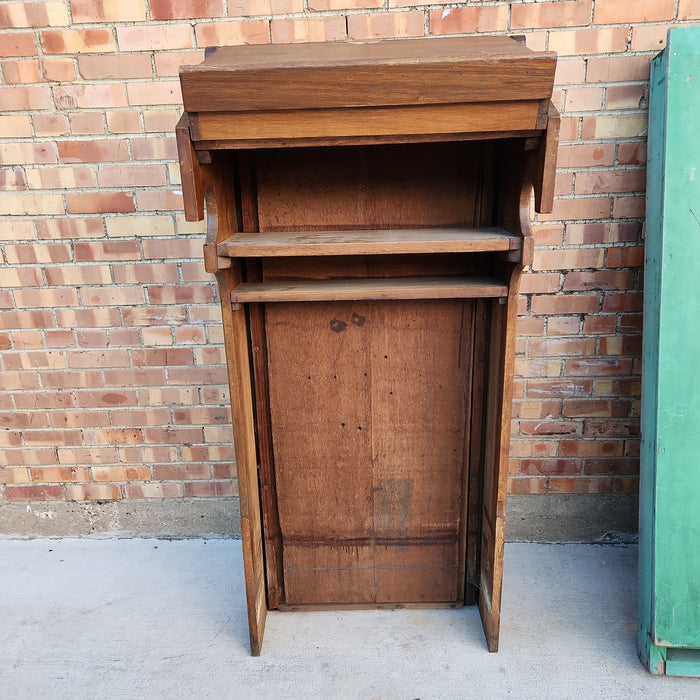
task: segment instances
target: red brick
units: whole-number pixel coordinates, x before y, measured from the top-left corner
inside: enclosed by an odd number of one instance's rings
[[[123,309],[124,324],[132,326],[175,325],[179,325],[187,321],[187,312],[184,307],[169,306],[159,307],[149,306],[146,307]]]
[[[76,391],[76,398],[78,407],[83,408],[107,407],[112,408],[116,406],[127,405],[137,405],[137,396],[135,390],[129,390],[120,392],[86,391]]]
[[[58,167],[56,168],[47,168],[27,170],[28,186],[32,189],[61,189],[81,187],[93,187],[96,183],[93,170],[88,167]]]
[[[82,437],[79,430],[29,430],[24,432],[24,446],[70,446],[80,445]]]
[[[683,21],[698,19],[700,19],[700,0],[680,0],[678,8],[678,20]]]
[[[622,52],[626,51],[628,47],[628,27],[616,27],[615,28],[593,29],[576,29],[551,32],[549,36],[549,50],[556,51],[560,56],[581,55],[589,54],[594,56],[602,54]]]
[[[156,349],[148,349],[140,350],[134,349],[132,352],[132,359],[134,366],[163,366],[190,365],[194,364],[193,350],[185,348],[160,348]]]
[[[117,453],[116,448],[111,447],[107,448],[90,447],[84,448],[66,448],[58,449],[58,453],[59,463],[64,464],[81,464],[79,465],[94,464],[102,465],[117,462]]]
[[[145,303],[145,295],[142,287],[128,286],[118,286],[111,285],[106,287],[96,287],[92,286],[80,289],[80,298],[83,306],[123,306],[140,305]]]
[[[635,475],[639,473],[639,462],[637,459],[623,458],[614,458],[612,459],[587,459],[583,461],[583,470],[585,474],[596,475]]]
[[[646,133],[648,125],[648,115],[644,113],[624,113],[615,115],[605,115],[593,117],[584,117],[582,122],[581,139],[614,139],[618,142],[622,139],[643,137]]]
[[[604,296],[603,305],[603,311],[608,313],[627,312],[641,312],[643,305],[642,295],[641,292],[622,292],[617,294],[613,293],[609,293]]]
[[[618,271],[604,270],[602,271],[570,272],[566,274],[563,291],[583,291],[606,290],[618,290],[633,289],[635,285],[635,279],[634,274],[630,271]]]
[[[613,204],[613,218],[643,218],[645,214],[645,209],[646,201],[643,194],[639,196],[621,197],[616,197]]]
[[[75,500],[79,501],[94,500],[118,500],[122,498],[121,487],[117,485],[103,484],[88,484],[84,485],[70,485],[66,486],[66,500]]]
[[[79,72],[84,79],[93,80],[109,79],[110,80],[136,78],[151,78],[153,74],[150,57],[145,54],[119,54],[115,55],[101,55],[79,56],[78,61]]]
[[[104,369],[104,387],[114,387],[137,386],[141,387],[154,386],[162,386],[166,385],[165,372],[163,368],[152,368],[148,369],[129,369],[128,373],[122,369],[118,370]]]
[[[0,484],[8,484],[29,483],[29,470],[25,468],[5,468],[0,471]]]
[[[182,455],[182,459],[186,461],[221,461],[223,460],[228,461],[235,460],[235,452],[232,443],[225,445],[200,445],[190,446],[186,445],[181,448]]]
[[[228,0],[228,7],[229,17],[281,14],[299,13],[304,11],[304,5],[303,0]],[[353,0],[347,0],[350,3],[349,7],[355,7]]]
[[[603,355],[641,355],[641,336],[631,336],[615,335],[601,338],[599,342],[599,353]]]
[[[257,44],[265,44],[270,43],[270,20],[243,20],[224,22],[200,23],[195,26],[196,45],[201,48],[228,45]],[[288,24],[282,26],[282,34],[292,32],[291,20],[286,20]],[[284,20],[277,20],[277,22],[283,22]]]
[[[153,82],[139,82],[128,84],[127,89],[128,103],[133,106],[142,105],[174,104],[179,105],[182,103],[182,97],[179,80],[165,80]]]
[[[60,238],[79,239],[91,237],[102,237],[104,234],[104,226],[101,218],[63,218],[61,219],[41,219],[36,221],[38,236],[41,239],[53,239]]]
[[[97,140],[76,140],[59,142],[58,147],[59,156],[63,162],[70,163],[86,162],[91,163],[101,163],[107,161],[122,161],[129,160],[127,140],[121,139]]]
[[[149,4],[150,8],[151,19],[157,21],[161,20],[180,19],[203,18],[219,17],[224,15],[224,8],[222,0],[150,0]]]
[[[64,306],[78,306],[78,302],[77,289],[66,288],[59,288],[55,289],[30,289],[16,290],[14,294],[16,307],[19,308],[52,308]]]
[[[498,6],[487,6],[443,9],[429,11],[429,34],[434,35],[491,32],[508,30],[508,6],[503,4]]]
[[[31,116],[34,127],[36,137],[48,136],[62,136],[68,134],[68,121],[65,115],[58,114],[35,114]]]
[[[615,375],[629,375],[632,371],[632,363],[631,359],[625,358],[621,359],[597,358],[590,358],[586,359],[569,359],[565,361],[564,368],[564,375],[571,376],[594,376],[599,377]]]
[[[211,470],[208,464],[197,464],[191,463],[189,464],[177,464],[153,465],[153,478],[156,480],[170,481],[175,480],[192,480],[211,479]]]
[[[639,22],[655,22],[673,19],[675,10],[675,0],[596,0],[593,18],[595,24],[627,24]]]
[[[133,196],[127,193],[119,192],[94,192],[92,193],[70,193],[66,194],[66,210],[68,213],[75,214],[131,212],[135,211]]]
[[[88,468],[74,467],[33,467],[31,470],[32,480],[36,483],[44,482],[45,483],[68,482],[84,482],[89,481],[90,477]]]
[[[513,5],[511,9],[511,21],[510,30],[533,29],[550,27],[555,28],[589,25],[591,15],[591,0],[575,0],[564,3],[560,2],[545,2]]]
[[[167,134],[172,133],[179,118],[179,111],[175,109],[155,109],[143,111],[143,115],[145,128],[146,132],[163,132]]]
[[[133,158],[137,160],[165,159],[170,160],[177,160],[178,156],[176,142],[174,136],[159,138],[150,136],[130,139]]]
[[[39,69],[39,61],[34,59],[2,61],[2,71],[6,84],[12,84],[35,83],[41,82],[42,78]]]
[[[519,461],[519,473],[527,475],[576,475],[581,473],[581,461],[576,459],[525,459]]]
[[[588,248],[572,249],[563,249],[553,250],[545,249],[537,249],[535,252],[535,258],[532,266],[533,270],[560,270],[583,269],[593,269],[602,267],[603,263],[604,251],[599,248]]]
[[[365,14],[355,14],[347,16],[348,39],[372,39],[394,37],[415,37],[424,35],[424,12],[408,12],[377,13]]]
[[[337,41],[346,39],[346,23],[344,17],[325,16],[288,19],[279,19],[273,18],[271,22],[271,35],[273,43],[314,42],[327,41]]]
[[[549,381],[543,380],[528,380],[527,385],[527,395],[529,398],[542,397],[588,397],[592,395],[593,389],[593,382],[590,380],[581,379],[576,381],[570,380]]]
[[[624,418],[629,416],[630,406],[630,402],[623,400],[605,400],[592,399],[588,400],[565,400],[562,405],[562,415],[571,418],[585,418],[594,417],[617,418]]]
[[[530,339],[529,344],[529,353],[531,357],[544,356],[552,356],[565,357],[587,355],[594,355],[596,342],[594,338],[584,338],[580,337],[566,338],[548,338],[538,339]]]
[[[55,314],[58,322],[61,327],[66,327],[70,328],[83,327],[91,328],[98,327],[114,327],[119,325],[119,309],[56,309]]]
[[[33,32],[24,32],[10,33],[4,32],[2,42],[0,42],[0,56],[14,57],[35,56],[38,52]]]
[[[86,23],[137,22],[146,20],[146,10],[144,0],[130,0],[126,2],[109,2],[90,0],[70,0],[71,14],[74,23]]]
[[[155,51],[188,48],[192,47],[191,29],[190,24],[154,24],[130,26],[118,26],[116,30],[118,43],[120,51]]]
[[[618,456],[622,456],[624,442],[621,440],[562,440],[559,444],[559,452],[560,456],[591,456],[595,457],[602,456],[613,457]]]
[[[165,166],[161,165],[127,164],[129,165],[101,165],[98,169],[97,179],[99,187],[123,187],[164,186],[166,182]]]
[[[10,264],[59,263],[72,261],[72,252],[69,244],[60,244],[56,243],[54,244],[12,245],[5,245],[5,253],[6,261]]]
[[[615,332],[617,327],[617,315],[606,315],[604,316],[589,316],[584,319],[583,331],[584,335],[607,334]]]
[[[171,211],[182,211],[182,199],[181,190],[157,190],[141,190],[136,192],[136,200],[139,211],[145,212],[148,211],[162,212]]]
[[[213,303],[212,289],[210,285],[161,285],[157,286],[148,286],[149,299],[151,303],[160,304],[210,303]]]
[[[553,477],[549,481],[549,489],[550,493],[582,493],[597,494],[610,493],[611,489],[611,482],[609,478]]]
[[[144,461],[149,463],[164,462],[174,462],[178,461],[177,449],[173,446],[161,447],[140,447],[135,448],[131,447],[126,447],[120,448],[121,462],[142,464]]]
[[[162,282],[178,282],[179,278],[177,265],[174,262],[169,264],[152,264],[120,265],[114,268],[114,281],[118,284],[128,284]]]
[[[112,29],[102,28],[80,30],[74,29],[60,31],[40,31],[41,46],[46,54],[73,54],[107,52],[115,50]]]
[[[41,63],[41,71],[44,80],[51,81],[71,82],[76,79],[75,67],[72,58],[46,58]]]
[[[572,145],[563,145],[558,148],[557,166],[561,168],[575,168],[595,166],[608,166],[613,164],[615,159],[615,148],[614,144],[576,144]]]
[[[93,350],[79,350],[69,351],[65,354],[69,368],[90,368],[97,367],[101,368],[128,367],[130,363],[128,353],[125,349],[118,349],[100,350],[97,349]]]
[[[532,313],[537,314],[584,314],[594,313],[599,310],[599,297],[596,295],[572,294],[568,295],[559,294],[557,295],[548,295],[536,296],[532,298],[531,305]]]
[[[143,437],[140,429],[128,428],[111,428],[107,429],[84,431],[84,444],[103,445],[137,445],[143,443]],[[119,414],[125,413],[125,411],[112,411],[110,415]],[[135,415],[139,414],[143,415],[142,411],[134,411]],[[113,424],[118,424],[113,421]]]
[[[609,218],[611,210],[611,199],[608,197],[574,197],[576,198],[556,199],[554,205],[554,211],[550,214],[538,214],[538,221],[597,219]]]
[[[5,115],[0,117],[0,133],[4,134],[6,138],[21,137],[31,137],[32,135],[30,120],[28,115]]]
[[[109,110],[106,114],[108,130],[112,133],[142,133],[141,119],[141,115],[139,111],[135,110]]]
[[[43,485],[39,486],[19,486],[9,485],[5,487],[5,498],[9,501],[52,501],[63,500],[63,487],[54,485],[52,486]]]
[[[223,482],[199,482],[185,483],[185,495],[188,497],[232,497],[238,495],[237,485],[229,481]]]
[[[159,52],[155,54],[155,61],[156,75],[159,77],[174,77],[178,76],[180,67],[184,65],[197,65],[204,59],[204,51],[201,50],[191,51],[163,52]],[[197,29],[207,25],[198,25]]]
[[[581,435],[581,424],[577,422],[560,422],[543,420],[545,421],[520,421],[519,426],[519,431],[521,435],[535,435],[539,436],[554,435]]]
[[[155,483],[145,484],[129,483],[124,485],[124,489],[125,497],[131,499],[156,498],[182,498],[184,494],[182,485],[178,483]]]
[[[110,466],[108,467],[92,467],[92,471],[93,479],[97,482],[114,482],[137,481],[147,481],[151,479],[151,473],[148,466]]]
[[[639,225],[635,223],[626,223],[617,222],[611,223],[567,224],[566,229],[566,242],[573,245],[584,245],[623,242],[633,242],[637,240],[639,233]],[[627,250],[627,248],[622,248],[613,250]]]
[[[547,492],[547,482],[545,478],[510,478],[508,481],[508,493],[515,494],[542,494]]]
[[[631,142],[629,143],[622,143],[618,145],[618,162],[622,165],[644,165],[646,162],[646,143],[642,142]]]
[[[212,464],[213,476],[216,479],[237,479],[237,471],[235,463],[227,463],[225,464]],[[238,489],[236,483],[234,487],[236,490],[236,496]]]
[[[88,412],[80,410],[72,410],[68,411],[52,412],[50,416],[52,427],[59,428],[92,428],[109,425],[110,421],[110,417],[108,411],[94,411]]]
[[[602,57],[598,58],[594,57],[587,59],[586,82],[600,82],[604,83],[617,82],[648,81],[649,77],[651,56],[641,56],[630,55],[624,56]]]
[[[583,433],[585,437],[600,438],[637,438],[640,432],[638,419],[634,418],[627,421],[617,420],[613,421],[609,419],[602,421],[585,421]]]
[[[40,86],[17,87],[0,87],[0,101],[3,111],[29,111],[49,109],[53,106],[51,100],[51,91],[47,86],[39,85]]]
[[[613,493],[637,494],[639,490],[639,481],[638,477],[630,477],[626,478],[612,478],[612,487]]]
[[[640,246],[632,246],[630,247],[616,247],[608,249],[607,254],[606,267],[613,268],[643,267],[644,263],[644,248]]]
[[[575,194],[581,194],[624,192],[637,192],[644,191],[646,180],[646,170],[626,169],[625,170],[593,171],[578,173],[576,177]]]

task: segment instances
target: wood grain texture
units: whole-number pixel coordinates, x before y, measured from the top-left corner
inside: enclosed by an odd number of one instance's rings
[[[433,278],[397,278],[373,279],[293,281],[253,283],[241,283],[231,290],[230,298],[232,303],[316,301],[366,300],[435,299],[473,298],[488,297],[506,297],[509,288],[497,279],[466,277],[457,278],[443,277]]]
[[[281,529],[283,534],[286,603],[449,601],[461,600],[463,582],[459,576],[459,532],[463,514],[460,485],[463,478],[464,425],[470,348],[468,342],[460,342],[471,333],[470,303],[421,301],[299,304],[267,307],[267,334],[269,346],[270,397]]]
[[[185,215],[186,221],[201,221],[204,216],[204,191],[205,187],[202,169],[197,159],[196,152],[191,138],[189,116],[185,113],[180,118],[176,126],[176,139],[181,177]]]
[[[333,108],[496,101],[502,101],[505,95],[514,100],[549,99],[552,90],[556,57],[553,53],[533,52],[508,37],[489,36],[372,42],[275,45],[221,48],[199,66],[184,66],[179,70],[185,108],[189,112],[243,111]]]
[[[227,364],[232,410],[232,421],[235,444],[240,498],[241,530],[251,652],[255,656],[260,655],[267,610],[265,569],[254,421],[253,395],[246,315],[244,311],[233,311],[230,304],[223,301],[229,298],[231,288],[239,284],[242,278],[240,262],[228,269],[217,273],[217,280],[222,301],[222,322],[226,344]],[[210,237],[228,237],[236,231],[236,215],[232,212],[237,202],[231,185],[231,178],[219,178],[215,179],[216,189],[208,190],[207,207],[209,214]]]
[[[387,229],[409,229],[445,226],[473,226],[479,153],[476,143],[467,142],[456,144],[413,144],[365,147],[315,148],[304,149],[303,159],[296,150],[270,149],[258,152],[257,165],[260,230],[264,232]]]
[[[387,230],[283,232],[267,233],[238,233],[218,245],[219,256],[240,257],[271,257],[353,255],[410,254],[478,252],[513,250],[520,248],[522,241],[520,237],[496,227],[470,228],[442,228]]]
[[[418,137],[432,135],[446,136],[473,131],[488,132],[514,132],[538,129],[540,102],[535,100],[482,102],[465,104],[425,105],[386,107],[229,112],[190,112],[192,139],[198,142],[217,141],[256,140],[262,143],[284,139],[320,139],[329,138],[410,135]]]

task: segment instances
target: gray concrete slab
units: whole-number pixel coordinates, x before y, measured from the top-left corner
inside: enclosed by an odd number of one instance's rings
[[[700,680],[651,676],[640,666],[635,653],[636,603],[636,549],[627,546],[507,544],[500,653],[487,653],[476,609],[283,613],[269,614],[262,657],[249,657],[240,544],[237,540],[38,539],[29,541],[0,540],[0,698],[361,698],[409,699],[458,698],[700,698]]]

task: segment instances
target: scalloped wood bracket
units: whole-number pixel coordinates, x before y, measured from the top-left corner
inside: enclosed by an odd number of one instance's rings
[[[181,116],[176,126],[176,138],[181,176],[185,215],[186,221],[201,221],[204,217],[204,195],[205,189],[204,174],[197,157],[195,149],[190,136],[189,120],[186,113]]]

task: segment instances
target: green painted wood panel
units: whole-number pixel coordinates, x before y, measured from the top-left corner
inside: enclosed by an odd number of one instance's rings
[[[651,75],[647,199],[642,406],[642,465],[640,494],[639,656],[652,672],[678,673],[678,667],[691,674],[693,664],[666,664],[668,648],[700,649],[700,129],[700,25],[671,29],[666,50],[653,61]]]

